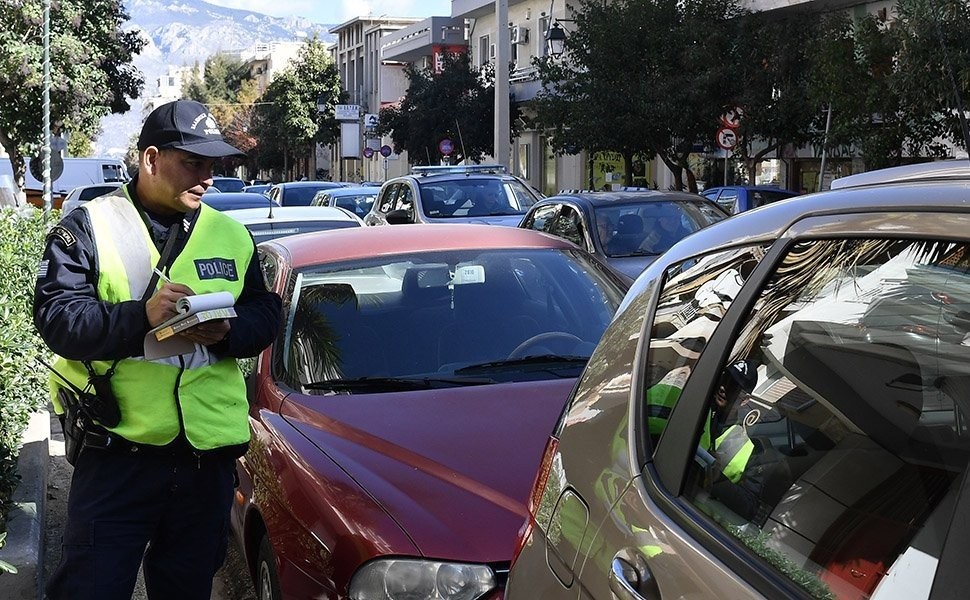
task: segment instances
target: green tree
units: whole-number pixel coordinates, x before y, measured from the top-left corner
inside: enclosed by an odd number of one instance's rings
[[[219,53],[208,58],[205,63],[203,72],[201,77],[197,68],[182,86],[182,97],[205,103],[221,126],[223,134],[227,141],[247,154],[247,168],[251,175],[257,170],[256,160],[252,155],[255,151],[255,139],[249,131],[255,101],[258,97],[257,82],[250,76],[247,64],[234,55]],[[223,166],[223,170],[236,159],[225,159]]]
[[[757,164],[787,145],[801,147],[817,139],[817,133],[823,126],[822,109],[824,105],[811,90],[811,75],[819,57],[832,50],[826,45],[830,38],[825,29],[826,22],[819,13],[807,13],[776,15],[756,13],[746,17],[739,66],[743,71],[736,74],[745,83],[733,104],[743,110],[738,131],[739,143],[733,153],[742,160],[749,178],[753,179]]]
[[[695,144],[710,139],[727,102],[738,97],[742,81],[736,77],[740,55],[737,40],[742,39],[743,20],[735,18],[745,14],[736,0],[619,0],[608,4],[597,0],[580,0],[571,24],[564,57],[542,57],[535,60],[543,87],[534,101],[537,125],[551,132],[553,149],[560,152],[613,150],[623,155],[628,186],[632,184],[632,160],[635,155],[651,158],[658,155],[674,174],[677,188],[697,189],[688,159]]]
[[[399,105],[385,108],[380,111],[378,134],[390,134],[396,152],[408,151],[411,163],[422,165],[437,164],[439,155],[438,144],[441,139],[450,138],[457,148],[452,158],[458,162],[465,160],[480,162],[484,156],[494,153],[494,70],[489,64],[480,71],[472,70],[467,53],[455,53],[445,55],[440,73],[410,65],[404,69],[410,85]],[[510,140],[515,129],[518,111],[510,99]]]
[[[328,145],[336,141],[339,130],[333,107],[343,100],[338,72],[324,43],[314,36],[300,51],[295,62],[275,76],[253,112],[250,129],[259,147],[259,160],[262,167],[283,171],[288,177],[295,156],[308,156],[315,144]],[[317,109],[319,99],[326,108],[322,112]]]
[[[99,132],[101,118],[110,113],[123,113],[130,109],[128,98],[138,98],[144,78],[131,63],[133,58],[143,47],[146,41],[135,31],[123,31],[122,27],[129,18],[121,0],[61,0],[52,4],[50,15],[50,113],[52,129],[92,138]],[[22,193],[26,170],[24,156],[36,152],[43,142],[43,0],[0,0],[0,143],[9,155],[16,185]]]
[[[899,0],[895,8],[896,18],[883,23],[870,14],[854,20],[844,13],[830,14],[829,38],[812,77],[811,88],[819,104],[831,105],[832,118],[827,147],[828,154],[861,154],[868,169],[897,165],[914,156],[945,156],[950,152],[948,143],[965,146],[961,114],[970,89],[970,49],[965,41],[970,38],[970,5],[962,0]]]

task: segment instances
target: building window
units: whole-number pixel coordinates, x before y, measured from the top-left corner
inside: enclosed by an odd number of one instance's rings
[[[478,65],[483,66],[489,63],[492,57],[492,53],[490,37],[489,35],[479,36],[478,53]]]
[[[537,34],[533,36],[536,45],[535,56],[542,57],[547,55],[546,39],[546,34],[551,24],[551,16],[541,16],[538,20]]]
[[[517,171],[519,176],[527,180],[531,178],[530,165],[531,144],[523,143],[518,145],[518,158]]]

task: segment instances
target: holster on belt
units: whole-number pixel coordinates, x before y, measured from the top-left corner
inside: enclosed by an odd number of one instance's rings
[[[61,423],[65,440],[65,457],[69,464],[75,465],[83,446],[85,434],[91,423],[82,408],[80,399],[73,391],[61,387],[58,391],[58,399],[65,411],[61,417]]]

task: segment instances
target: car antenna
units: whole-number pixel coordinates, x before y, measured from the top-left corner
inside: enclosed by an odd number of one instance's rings
[[[268,198],[269,202],[269,213],[267,218],[272,219],[274,218],[273,211],[274,203],[272,199],[273,198]]]
[[[959,90],[957,86],[952,67],[943,38],[940,22],[939,7],[937,2],[930,2],[931,8],[938,40],[940,44],[944,62],[953,92],[955,98],[956,108],[960,121],[965,149],[968,153],[967,160],[970,161],[970,129]]]

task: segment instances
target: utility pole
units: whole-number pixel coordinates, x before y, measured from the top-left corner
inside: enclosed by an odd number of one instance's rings
[[[50,94],[50,86],[51,82],[50,69],[50,16],[51,0],[44,0],[43,9],[43,133],[42,157],[43,193],[43,209],[45,213],[50,213],[52,206],[51,155]]]
[[[496,163],[509,168],[510,146],[510,117],[509,113],[510,95],[509,68],[511,49],[508,22],[508,0],[495,0],[496,30],[495,80],[494,129],[494,156]]]
[[[822,191],[826,166],[827,139],[829,134],[830,129],[832,108],[830,103],[827,108],[827,113],[825,129],[823,139],[818,185],[817,191]]]

